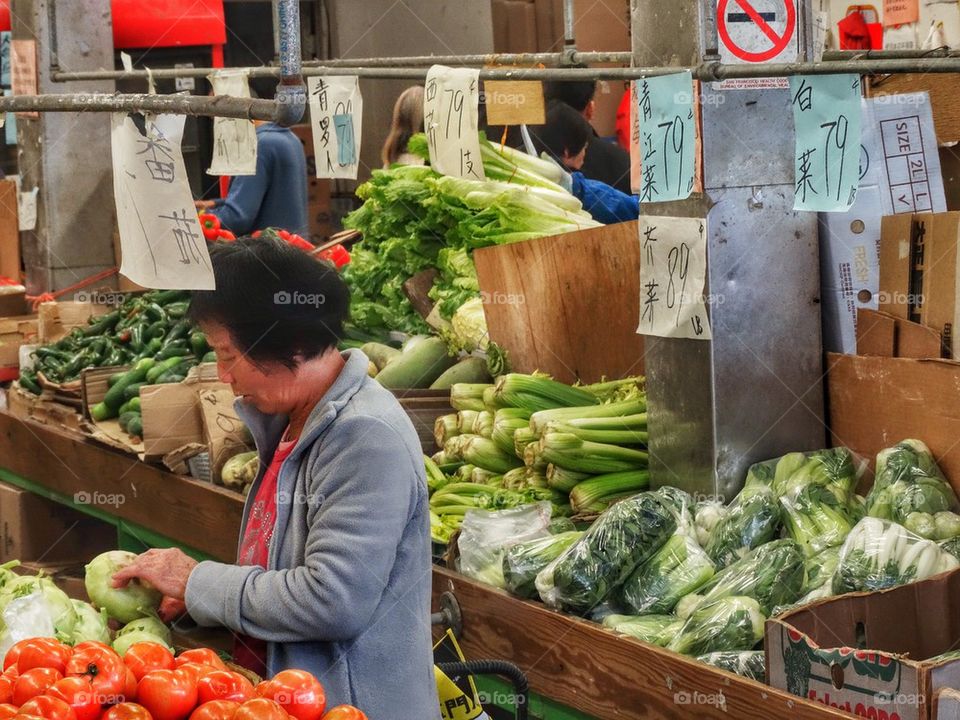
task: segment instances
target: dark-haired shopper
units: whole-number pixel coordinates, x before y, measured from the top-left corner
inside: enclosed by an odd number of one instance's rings
[[[187,611],[200,625],[223,625],[238,634],[237,658],[268,676],[288,667],[312,671],[326,687],[329,707],[346,702],[361,708],[373,720],[403,717],[432,720],[440,716],[433,671],[429,611],[431,584],[429,521],[423,461],[417,434],[394,396],[367,376],[368,359],[358,351],[338,352],[337,345],[348,310],[349,292],[336,270],[283,243],[245,238],[210,250],[217,290],[194,293],[189,315],[202,327],[217,355],[219,375],[238,395],[238,411],[252,431],[261,458],[261,471],[250,491],[244,511],[237,565],[195,561],[176,549],[150,550],[114,578],[117,585],[137,576],[155,585],[168,598],[185,601]]]

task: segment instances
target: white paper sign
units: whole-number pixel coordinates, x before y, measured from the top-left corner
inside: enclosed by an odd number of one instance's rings
[[[180,146],[186,116],[178,115],[143,116],[114,113],[112,117],[112,152],[115,196],[122,253],[121,273],[138,284],[150,288],[183,289],[215,289],[214,278],[206,245],[192,199]]]
[[[251,120],[216,117],[214,121],[214,149],[212,161],[207,173],[213,175],[256,175],[257,153],[256,128]],[[208,76],[215,94],[244,98],[250,97],[248,81],[248,71],[235,69],[218,71]]]
[[[362,121],[362,99],[357,76],[335,76],[331,77],[308,77],[308,87],[316,169],[316,177],[321,178],[337,178],[356,179],[358,174]]]
[[[640,299],[641,315],[637,333],[664,337],[708,340],[712,337],[704,297],[706,270],[706,220],[698,218],[642,217],[639,225],[641,246]]]
[[[434,64],[427,73],[424,98],[424,126],[428,141],[431,167],[439,173],[450,176],[479,180],[485,180],[478,134],[479,70],[468,68],[452,68]]]
[[[37,215],[37,204],[39,188],[35,186],[31,191],[18,191],[18,229],[21,231],[32,231],[36,229]]]

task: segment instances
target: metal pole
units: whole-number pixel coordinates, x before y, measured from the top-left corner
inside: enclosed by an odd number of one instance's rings
[[[702,34],[704,39],[703,58],[706,62],[719,61],[719,43],[717,25],[717,8],[715,0],[703,0],[702,6],[703,10],[702,27]]]
[[[904,49],[898,50],[828,50],[823,53],[823,61],[861,60],[872,59],[902,59],[925,58],[960,57],[960,51],[953,51],[948,46],[927,50]]]
[[[910,73],[960,73],[960,56],[934,58],[900,58],[872,60],[848,60],[833,62],[753,65],[726,65],[719,63],[705,63],[691,67],[597,68],[495,68],[480,70],[480,78],[486,80],[509,80],[514,79],[575,81],[592,80],[628,80],[691,71],[697,79],[710,82],[727,79],[780,77],[850,73],[864,75]],[[298,76],[331,76],[354,75],[367,78],[425,80],[427,68],[369,68],[368,67],[304,67]],[[117,71],[61,72],[53,75],[53,80],[59,82],[137,78],[147,78],[147,72],[136,70],[131,72]],[[153,69],[153,78],[204,77],[215,70],[208,68]],[[251,77],[282,77],[281,71],[275,67],[249,68]]]
[[[277,0],[277,19],[279,30],[280,79],[276,92],[276,115],[274,119],[277,124],[287,127],[294,125],[303,117],[306,104],[306,90],[301,68],[300,17],[299,0]]]
[[[546,52],[542,53],[514,53],[451,55],[439,55],[345,59],[306,60],[302,63],[305,68],[318,66],[329,67],[410,67],[431,66],[436,64],[461,66],[468,65],[560,65],[568,54],[557,52]],[[629,52],[574,51],[572,58],[576,64],[603,63],[613,63],[630,64],[632,56]]]
[[[85,94],[78,93],[28,96],[0,96],[0,112],[142,112],[176,114],[196,116],[225,117],[267,121],[274,120],[277,115],[277,103],[269,100],[215,96],[124,94]]]
[[[569,50],[575,49],[575,34],[574,27],[575,23],[574,4],[574,0],[564,0],[563,11],[565,42],[565,47]]]

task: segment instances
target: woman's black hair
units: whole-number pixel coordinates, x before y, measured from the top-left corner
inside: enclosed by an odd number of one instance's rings
[[[557,100],[548,103],[546,114],[546,124],[528,128],[537,153],[545,151],[559,163],[563,164],[564,154],[575,156],[586,147],[592,135],[592,128],[587,120],[581,114],[565,103]]]
[[[195,323],[213,322],[223,326],[239,350],[258,366],[276,363],[295,369],[299,362],[312,359],[337,346],[349,311],[349,290],[336,269],[279,239],[243,237],[233,242],[212,244],[210,253],[216,284],[215,291],[193,291],[188,316]]]

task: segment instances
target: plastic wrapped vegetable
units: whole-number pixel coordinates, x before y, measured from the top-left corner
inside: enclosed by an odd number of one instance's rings
[[[503,555],[503,574],[505,581],[505,590],[520,598],[533,598],[537,596],[535,581],[537,575],[541,571],[581,537],[583,533],[575,530],[512,545]]]
[[[877,455],[877,466],[874,485],[867,497],[867,515],[904,524],[912,512],[933,514],[945,511],[956,512],[960,507],[956,494],[945,479],[928,448],[920,440],[905,440],[894,447],[883,450]]]
[[[668,645],[668,649],[682,654],[698,656],[709,653],[725,651],[729,652],[750,650],[762,640],[765,621],[765,617],[757,601],[749,597],[733,596],[700,605],[687,619],[679,633]]]
[[[912,512],[906,518],[903,524],[909,530],[927,539],[943,541],[960,535],[960,515],[949,511],[942,511],[935,514],[923,512]]]
[[[626,580],[616,593],[617,601],[627,611],[639,615],[648,613],[659,614],[671,612],[682,597],[696,591],[714,577],[715,565],[692,537],[677,531],[660,550]]]
[[[549,502],[540,502],[509,509],[492,512],[484,510],[470,510],[466,514],[457,543],[459,551],[459,569],[466,576],[499,588],[505,588],[505,579],[503,573],[503,553],[515,544],[549,536],[548,528],[551,520],[551,506]]]
[[[669,486],[664,486],[655,491],[670,503],[674,508],[678,518],[678,529],[688,534],[692,537],[695,535],[694,520],[694,516],[693,511],[696,503],[688,492]]]
[[[655,492],[644,492],[616,503],[602,514],[580,539],[538,575],[536,585],[542,599],[549,606],[583,612],[588,611],[603,601],[622,581],[666,543],[677,527],[677,517],[671,504]]]
[[[960,566],[960,562],[951,554],[942,550],[936,542],[924,539],[896,523],[867,517],[854,527],[841,549],[839,563],[832,582],[832,592],[836,594],[858,591],[870,591],[879,590],[923,579]]]
[[[829,547],[839,546],[849,533],[854,524],[850,515],[848,502],[841,502],[829,488],[823,485],[811,484],[799,489],[793,499],[787,496],[780,498],[783,509],[783,521],[789,536],[801,545],[807,557],[812,557]]]
[[[826,549],[817,555],[805,561],[806,578],[803,589],[805,594],[824,585],[829,584],[839,562],[840,545]]]
[[[840,504],[847,505],[852,497],[858,481],[864,470],[864,463],[855,463],[853,454],[845,447],[821,450],[805,455],[798,453],[792,453],[779,460],[773,485],[774,492],[780,497],[794,498],[803,489],[812,486],[818,486],[826,488],[834,494]]]
[[[694,509],[695,529],[697,540],[701,547],[705,548],[708,544],[715,528],[720,521],[727,513],[727,509],[719,501],[713,500],[706,500],[697,503]]]
[[[794,602],[802,595],[805,575],[804,556],[800,546],[789,538],[770,542],[758,548],[749,555],[717,573],[697,594],[701,598],[696,608],[726,597],[745,596],[755,599],[765,614],[771,612],[774,607]],[[691,605],[685,603],[683,614],[691,612]],[[676,614],[683,616],[679,607]]]
[[[698,661],[747,678],[761,682],[765,682],[765,651],[744,651],[742,652],[714,652],[697,657]]]
[[[767,488],[749,494],[745,497],[739,496],[731,505],[727,514],[717,524],[705,549],[718,568],[726,567],[759,546],[772,540],[780,527],[781,517],[781,508],[776,496]]]
[[[605,617],[602,624],[615,632],[626,635],[647,643],[665,647],[683,626],[683,622],[673,615],[656,614],[639,616],[612,614]]]
[[[942,550],[948,553],[959,560],[960,560],[960,536],[949,540],[944,541],[939,544]]]

